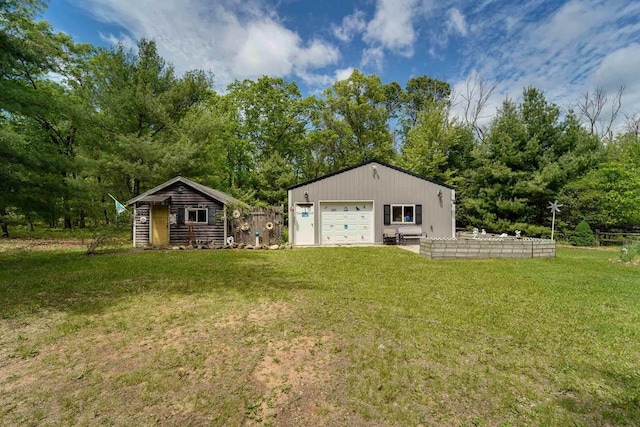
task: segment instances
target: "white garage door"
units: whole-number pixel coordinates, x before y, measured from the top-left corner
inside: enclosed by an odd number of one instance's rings
[[[321,202],[320,207],[321,213],[320,217],[321,221],[321,240],[322,244],[347,244],[370,243],[374,243],[374,221],[373,202]]]

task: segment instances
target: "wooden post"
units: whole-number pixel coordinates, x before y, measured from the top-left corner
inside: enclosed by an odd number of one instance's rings
[[[227,210],[227,206],[226,203],[223,207],[223,220],[224,226],[223,224],[224,229],[223,234],[223,239],[222,246],[223,246],[227,245],[228,233],[228,227]]]
[[[196,244],[196,240],[194,232],[192,223],[190,222],[188,222],[187,237],[187,244],[195,246]]]
[[[596,246],[600,246],[600,230],[596,228],[595,233]]]

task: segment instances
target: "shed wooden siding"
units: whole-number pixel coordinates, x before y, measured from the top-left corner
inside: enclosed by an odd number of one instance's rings
[[[315,242],[319,244],[321,231],[319,203],[335,201],[356,201],[365,200],[374,202],[375,224],[375,243],[383,243],[383,228],[397,228],[402,225],[384,225],[383,210],[386,204],[407,204],[422,205],[422,230],[431,238],[444,238],[453,237],[453,228],[452,189],[374,162],[289,190],[289,205],[306,201],[303,193],[308,192],[309,201],[315,204]],[[295,242],[294,227],[290,227],[291,242]],[[377,178],[374,174],[373,165],[376,165]],[[442,198],[437,196],[439,189],[442,193]]]
[[[134,246],[139,247],[145,246],[150,244],[150,206],[144,203],[140,203],[135,207],[134,216]],[[142,224],[141,219],[145,215],[147,222]]]
[[[224,222],[222,218],[223,204],[189,187],[178,182],[155,193],[154,196],[171,196],[171,203],[169,209],[171,215],[176,215],[176,218],[184,218],[184,216],[178,215],[178,210],[187,207],[206,207],[209,211],[209,215],[214,214],[216,219],[213,225],[205,224],[192,224],[193,233],[196,240],[206,242],[212,242],[216,245],[224,245]],[[178,220],[176,224],[171,224],[169,230],[169,243],[172,245],[182,245],[187,243],[189,238],[188,231],[188,224]],[[144,246],[150,244],[149,231],[149,223],[140,225],[138,215],[136,215],[136,246]],[[141,210],[145,202],[138,202],[136,208]],[[181,195],[177,190],[181,186],[185,188]],[[151,208],[147,205],[146,209]],[[146,228],[146,230],[140,230]]]

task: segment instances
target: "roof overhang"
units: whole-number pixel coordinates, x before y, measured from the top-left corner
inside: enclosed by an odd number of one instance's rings
[[[210,188],[180,176],[174,178],[147,191],[127,201],[125,205],[131,205],[140,201],[148,201],[150,197],[154,197],[155,194],[164,189],[174,184],[179,183],[183,184],[208,197],[218,201],[224,205],[231,204],[245,204],[230,195],[221,191]],[[169,196],[157,196],[166,198]],[[164,204],[170,204],[170,199],[169,201]]]
[[[161,195],[149,195],[142,198],[137,201],[139,203],[147,203],[151,205],[170,205],[171,203],[171,196]]]

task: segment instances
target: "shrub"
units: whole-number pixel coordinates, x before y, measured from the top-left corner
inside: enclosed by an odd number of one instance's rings
[[[92,255],[96,253],[98,249],[108,245],[122,243],[118,241],[126,234],[128,235],[128,230],[130,230],[130,216],[126,215],[119,215],[107,226],[97,227],[91,230],[90,237],[86,238],[84,236],[81,240],[85,246],[87,255]]]
[[[282,231],[280,239],[280,243],[283,244],[287,244],[288,242],[288,227],[284,226],[282,227]]]
[[[636,258],[640,258],[640,242],[636,242],[636,243],[625,245],[621,248],[621,259],[626,262],[634,260]]]
[[[589,225],[585,220],[582,220],[576,227],[570,239],[571,244],[575,246],[595,246],[595,238],[594,234]]]

